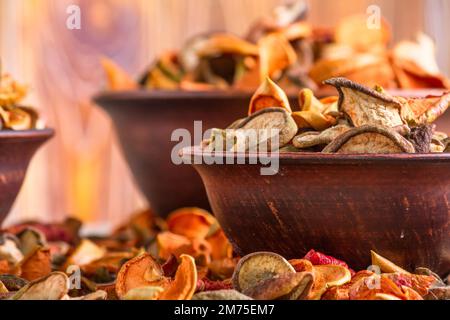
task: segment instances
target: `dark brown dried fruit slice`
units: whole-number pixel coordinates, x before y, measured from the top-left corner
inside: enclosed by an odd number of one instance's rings
[[[411,141],[414,146],[417,153],[429,153],[434,131],[434,126],[430,125],[423,125],[416,127],[412,128],[407,140]]]
[[[314,282],[314,277],[312,273],[306,272],[302,272],[298,273],[286,273],[264,280],[249,288],[243,291],[244,294],[251,297],[256,300],[274,300],[278,299],[297,300],[302,300],[308,297],[309,294]]]
[[[0,280],[5,286],[9,291],[18,291],[23,287],[29,283],[28,281],[24,279],[14,275],[10,275],[4,274],[6,275],[0,275]]]
[[[239,291],[242,292],[256,285],[262,281],[273,278],[275,276],[287,273],[295,273],[295,270],[289,262],[281,256],[277,254],[269,252],[255,252],[244,257],[239,261],[232,278],[234,288]]]
[[[409,141],[393,130],[380,126],[364,126],[350,130],[337,138],[321,152],[326,153],[361,154],[371,154],[375,153],[379,154],[400,153],[415,153],[414,146]]]
[[[339,93],[339,109],[347,115],[355,126],[359,127],[363,125],[380,125],[388,127],[397,127],[406,124],[401,115],[402,105],[396,98],[375,90],[373,90],[344,78],[332,78],[323,83],[336,87]]]

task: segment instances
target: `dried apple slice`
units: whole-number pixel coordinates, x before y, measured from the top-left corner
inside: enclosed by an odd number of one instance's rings
[[[197,293],[193,296],[192,300],[253,300],[252,298],[245,295],[233,289],[226,289],[228,290],[224,290],[206,291]]]
[[[24,257],[22,253],[19,248],[19,241],[16,237],[11,234],[0,234],[0,260],[6,260],[10,266],[13,266],[20,262]]]
[[[387,127],[397,127],[406,124],[401,115],[402,109],[402,105],[399,100],[382,92],[368,88],[344,78],[334,78],[325,81],[324,83],[336,87],[339,93],[339,100],[338,105],[340,110],[346,114],[350,119],[355,127],[359,127],[365,125],[381,125]]]
[[[126,73],[123,69],[110,59],[105,57],[101,58],[101,63],[107,76],[109,89],[114,91],[123,90],[132,90],[138,88],[138,84],[134,81],[130,75]]]
[[[231,244],[223,231],[219,226],[217,229],[209,234],[205,240],[210,244],[211,250],[211,258],[214,260],[228,259],[232,258],[233,254],[233,249]]]
[[[131,290],[137,288],[151,286],[160,286],[164,287],[169,282],[168,278],[164,277],[162,268],[149,254],[144,253],[125,263],[121,268],[117,276],[115,288],[117,296],[121,299]]]
[[[42,232],[32,227],[28,227],[21,231],[17,236],[20,242],[20,246],[19,247],[22,252],[25,257],[32,252],[38,247],[46,247],[47,243],[45,236]]]
[[[325,146],[329,144],[338,137],[345,133],[352,128],[347,125],[338,125],[333,127],[332,127],[321,132],[312,131],[303,133],[295,137],[292,141],[293,145],[297,148],[302,149],[323,145]]]
[[[198,208],[183,208],[177,210],[173,212],[168,216],[167,221],[168,230],[173,233],[184,236],[190,239],[197,238],[205,238],[209,231],[211,227],[216,221],[216,220],[210,213],[205,210]]]
[[[385,258],[373,251],[371,251],[371,264],[375,266],[378,266],[382,272],[387,273],[397,273],[409,275],[410,273],[402,268],[398,266],[389,260]]]
[[[232,278],[233,286],[238,291],[242,292],[256,285],[262,281],[272,278],[277,275],[288,273],[295,273],[295,270],[289,262],[281,256],[277,254],[269,252],[256,252],[243,257],[238,264]]]
[[[53,272],[47,276],[31,282],[18,291],[11,299],[14,300],[61,300],[68,293],[69,289],[69,280],[66,274],[59,272]]]
[[[284,70],[294,64],[297,60],[297,55],[294,49],[285,36],[281,33],[271,33],[264,36],[258,41],[259,53],[260,73],[261,81],[268,77],[274,79],[278,79]]]
[[[403,107],[402,111],[402,115],[410,125],[431,124],[441,116],[449,108],[450,104],[450,91],[440,96],[429,96],[425,98],[417,98],[409,99],[398,97],[397,99],[401,102]]]
[[[298,273],[287,273],[275,276],[271,278],[263,280],[252,286],[242,291],[242,293],[256,300],[274,300],[278,299],[299,300],[303,300],[307,298],[314,283],[314,277],[312,273],[306,272],[302,272]]]
[[[342,266],[336,265],[318,265],[314,267],[314,273],[315,275],[319,273],[322,275],[325,280],[327,288],[337,286],[341,286],[351,281],[351,274],[348,268]]]
[[[361,154],[368,154],[375,153],[379,154],[400,153],[415,153],[414,145],[395,131],[385,127],[379,126],[367,126],[369,125],[355,128],[341,135],[323,149],[323,153]]]
[[[304,259],[292,259],[294,260],[289,260],[289,262],[294,268],[296,272],[314,272],[314,267],[312,263],[308,260]]]
[[[180,264],[177,271],[174,279],[164,290],[159,297],[159,300],[188,300],[192,299],[196,289],[197,283],[197,273],[196,266],[194,258],[188,255],[180,255]]]
[[[143,287],[140,287],[129,290],[122,299],[123,300],[157,300],[158,298],[164,290],[164,288],[156,286],[147,286]]]
[[[290,113],[292,112],[288,98],[285,92],[274,82],[268,77],[265,77],[263,81],[254,94],[251,99],[248,112],[249,116],[256,112],[266,108],[277,107],[283,108]]]
[[[52,272],[52,267],[50,250],[47,248],[36,247],[34,251],[30,252],[19,265],[21,272],[21,277],[29,281],[32,281],[38,279],[47,275]]]
[[[83,239],[79,245],[76,248],[67,260],[66,266],[72,265],[76,265],[81,266],[88,264],[101,258],[105,255],[106,251],[105,249],[101,247],[96,245],[95,243],[88,239]]]

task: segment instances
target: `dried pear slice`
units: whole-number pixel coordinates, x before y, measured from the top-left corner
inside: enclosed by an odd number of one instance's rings
[[[250,102],[248,114],[249,116],[256,112],[266,108],[274,107],[278,107],[286,109],[290,113],[292,112],[288,98],[285,92],[275,83],[268,77],[266,77],[256,91],[252,97]]]
[[[344,78],[332,78],[323,83],[336,87],[339,93],[339,100],[338,105],[340,110],[346,114],[350,119],[355,127],[359,127],[365,125],[381,125],[387,127],[397,127],[406,124],[401,115],[402,106],[398,99],[378,91],[373,90]]]
[[[410,125],[431,124],[443,114],[450,106],[450,91],[440,96],[430,96],[423,98],[416,98],[406,99],[401,97],[397,97],[397,100],[401,103],[403,107],[402,114],[405,119]]]
[[[14,300],[60,300],[64,298],[64,296],[68,294],[69,288],[69,279],[65,273],[59,272],[54,272],[43,278],[31,282],[18,291],[11,299]]]
[[[141,287],[132,289],[128,291],[122,299],[123,300],[157,300],[160,295],[164,290],[164,288],[156,286],[147,286],[145,287]]]
[[[245,295],[233,289],[230,289],[226,290],[206,291],[198,293],[193,296],[192,300],[253,300],[252,298]]]
[[[115,288],[117,296],[121,299],[127,294],[127,292],[135,288],[150,286],[164,286],[168,283],[168,279],[164,277],[162,268],[148,253],[144,253],[125,263],[121,268],[117,276]]]
[[[351,274],[348,268],[342,266],[336,265],[318,265],[314,267],[314,274],[320,273],[324,278],[326,283],[327,289],[331,287],[337,286],[341,286],[351,281]]]
[[[185,254],[180,256],[180,264],[176,272],[174,280],[166,287],[159,297],[159,300],[188,300],[192,299],[196,289],[197,285],[197,271],[195,261],[193,257]]]
[[[382,272],[387,273],[396,273],[405,274],[409,275],[410,273],[402,268],[396,265],[392,262],[373,251],[371,251],[371,261],[372,265],[377,266],[381,269]]]
[[[232,277],[233,287],[238,291],[242,292],[256,285],[262,281],[272,278],[275,276],[287,273],[295,273],[295,270],[289,262],[281,256],[277,254],[269,252],[256,252],[243,257],[239,262]]]
[[[351,129],[351,127],[344,125],[339,125],[330,128],[321,132],[312,131],[310,132],[306,132],[295,137],[294,136],[293,143],[294,147],[301,149],[304,149],[316,146],[323,145],[327,145],[338,137]]]
[[[281,148],[288,144],[296,134],[298,130],[296,123],[287,111],[281,108],[266,108],[254,113],[239,124],[238,129],[235,131],[243,130],[245,136],[245,130],[250,129],[258,130],[258,145],[268,145],[267,150],[275,150],[275,146],[272,146],[271,142],[272,134],[271,130],[280,130],[278,135],[279,139],[278,148]],[[248,150],[250,146],[248,144],[246,150]]]
[[[24,257],[22,253],[18,247],[19,242],[17,238],[10,234],[0,234],[0,260],[6,260],[9,264],[11,266],[15,265],[21,261]]]
[[[274,300],[279,299],[298,300],[302,300],[307,298],[313,285],[314,277],[312,273],[306,272],[302,272],[298,273],[287,273],[275,276],[257,283],[257,284],[248,288],[241,293],[251,297],[256,300]]]
[[[337,138],[326,147],[324,148],[323,153],[363,154],[371,154],[375,153],[379,154],[400,153],[415,153],[414,147],[409,141],[393,130],[380,126],[361,126],[361,127],[353,129],[343,134]]]
[[[75,265],[82,266],[88,264],[97,260],[103,257],[106,253],[105,249],[97,245],[92,241],[87,239],[83,239],[79,245],[76,248],[69,258],[67,259],[66,266],[71,265]]]

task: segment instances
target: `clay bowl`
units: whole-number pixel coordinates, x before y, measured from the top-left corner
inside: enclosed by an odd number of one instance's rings
[[[450,154],[346,155],[328,155],[317,153],[280,153],[280,168],[278,174],[270,176],[260,176],[260,165],[249,165],[249,159],[258,155],[234,155],[234,161],[238,156],[248,164],[236,165],[198,164],[194,165],[204,182],[213,211],[238,254],[242,255],[257,251],[271,251],[279,253],[288,258],[299,258],[312,248],[345,260],[355,269],[364,269],[370,265],[370,249],[411,270],[418,266],[428,267],[443,275],[450,273]],[[200,159],[202,151],[197,148],[185,148],[182,156],[186,160]]]
[[[44,129],[42,130],[10,131],[0,131],[0,227],[9,212],[23,183],[29,163],[35,153],[40,146],[54,135],[53,129]]]
[[[171,140],[172,133],[175,129],[184,128],[189,131],[194,140],[194,121],[201,120],[203,125],[199,135],[209,128],[224,128],[236,120],[246,116],[251,93],[247,92],[222,92],[140,91],[129,91],[131,92],[102,93],[94,97],[94,101],[109,113],[112,119],[126,159],[137,183],[154,211],[161,216],[165,216],[173,210],[187,206],[195,206],[210,209],[204,188],[200,178],[192,167],[173,164],[171,158],[173,148],[180,142]],[[187,140],[183,146],[197,144],[201,141]]]

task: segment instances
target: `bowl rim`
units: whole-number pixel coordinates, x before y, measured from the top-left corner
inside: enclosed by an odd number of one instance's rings
[[[450,153],[431,153],[421,154],[417,153],[413,154],[406,153],[386,154],[326,154],[319,152],[281,152],[273,154],[272,158],[277,155],[280,163],[292,164],[301,163],[337,163],[346,163],[350,162],[355,163],[386,162],[430,162],[437,163],[441,162],[450,163]],[[247,160],[252,159],[270,159],[271,157],[266,154],[253,152],[241,153],[232,153],[227,155],[226,152],[214,152],[214,158],[223,160],[230,159],[245,159],[245,165],[252,165]],[[180,150],[181,158],[194,166],[199,165],[208,165],[203,162],[199,163],[194,162],[196,159],[200,159],[205,156],[211,155],[211,153],[202,151],[200,146],[190,146]],[[234,162],[230,165],[241,165]],[[257,165],[261,165],[259,162]]]
[[[38,129],[20,130],[0,130],[0,140],[5,141],[12,140],[10,141],[21,140],[38,140],[47,139],[55,135],[55,131],[53,128],[46,128],[42,129]]]

